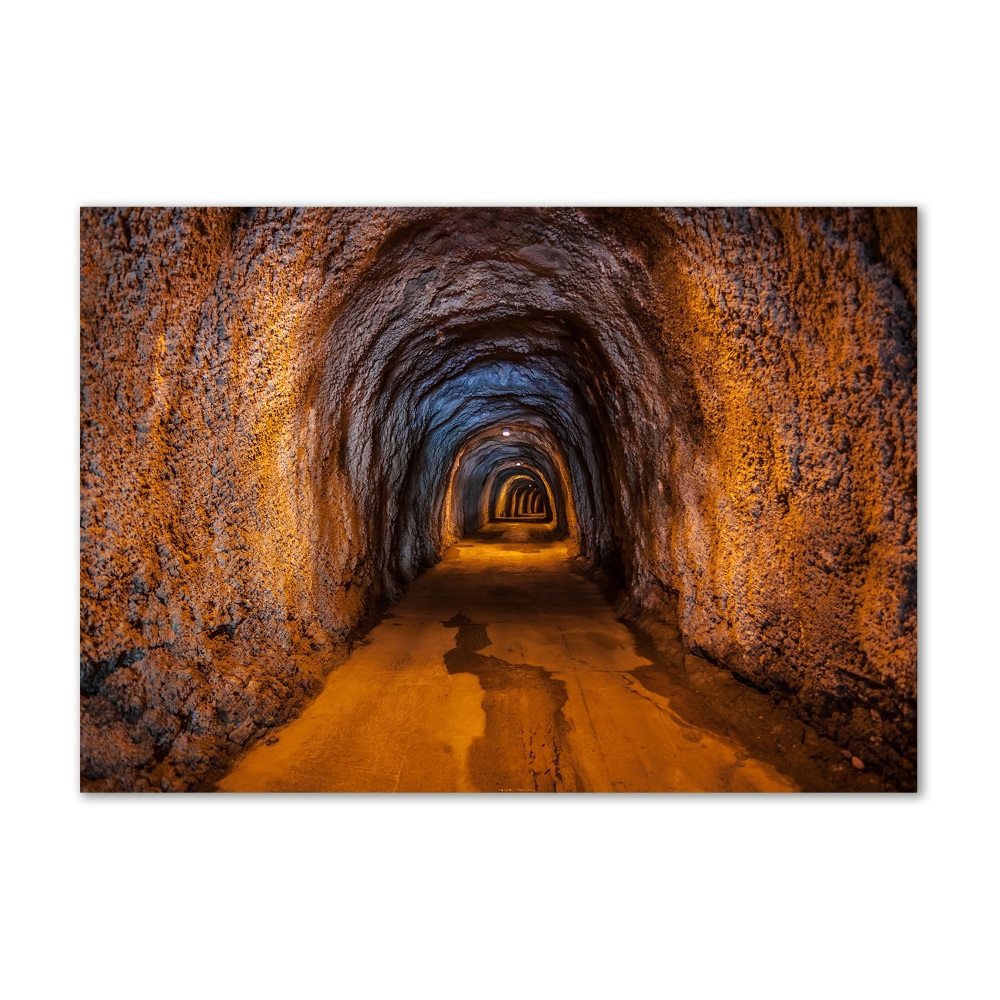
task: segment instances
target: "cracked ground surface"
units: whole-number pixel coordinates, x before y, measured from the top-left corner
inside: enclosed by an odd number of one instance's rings
[[[803,783],[761,758],[725,726],[706,727],[685,716],[670,686],[652,681],[661,668],[637,650],[636,636],[622,623],[596,585],[572,569],[565,543],[551,540],[544,526],[493,525],[450,549],[443,561],[412,584],[408,592],[328,681],[317,699],[266,743],[253,748],[215,787],[223,791],[801,791]]]

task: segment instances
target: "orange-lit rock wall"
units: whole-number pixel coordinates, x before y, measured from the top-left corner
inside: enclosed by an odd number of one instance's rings
[[[473,492],[508,455],[493,444],[496,421],[512,422],[555,487],[558,512],[581,556],[627,592],[633,613],[678,624],[685,646],[796,703],[802,713],[861,757],[906,782],[915,763],[915,214],[907,211],[403,210],[143,210],[84,210],[81,221],[81,579],[82,785],[89,788],[190,788],[293,712],[345,654],[354,631],[436,557],[483,502]]]
[[[678,416],[668,456],[652,461],[663,488],[654,492],[657,530],[648,558],[658,581],[678,595],[679,622],[685,643],[763,688],[792,695],[807,717],[854,752],[909,784],[916,774],[916,213],[898,211],[856,212],[671,213],[669,227],[677,242],[661,259],[655,283],[662,308],[664,353],[689,375],[688,413]],[[656,585],[639,597],[659,607]]]
[[[343,246],[353,214],[273,212],[252,221],[241,211],[94,211],[83,211],[81,226],[81,467],[82,771],[85,787],[188,787],[254,734],[286,717],[327,671],[365,609],[365,586],[352,587],[354,555],[346,522],[357,513],[323,496],[314,472],[329,438],[313,419],[317,356],[330,318],[360,256]]]

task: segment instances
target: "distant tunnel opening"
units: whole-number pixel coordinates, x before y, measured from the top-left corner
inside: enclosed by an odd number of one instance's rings
[[[493,520],[516,519],[523,520],[547,519],[547,514],[543,508],[544,496],[539,487],[531,482],[520,482],[509,479],[501,490],[493,515]]]
[[[520,520],[548,523],[552,520],[552,506],[549,500],[550,488],[542,476],[533,469],[529,469],[520,462],[516,462],[513,468],[508,467],[493,477],[488,506],[491,521]]]

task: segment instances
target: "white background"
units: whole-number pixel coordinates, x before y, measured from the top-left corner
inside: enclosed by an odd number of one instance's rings
[[[851,997],[985,995],[997,984],[988,954],[996,946],[996,618],[995,367],[997,359],[996,27],[986,5],[721,3],[679,9],[626,1],[593,8],[571,3],[310,5],[287,1],[265,7],[203,2],[18,7],[6,12],[2,62],[7,203],[2,237],[5,568],[3,584],[4,981],[14,997],[511,996]],[[920,794],[878,797],[344,797],[81,796],[78,790],[78,208],[84,204],[436,204],[917,205],[920,210]]]

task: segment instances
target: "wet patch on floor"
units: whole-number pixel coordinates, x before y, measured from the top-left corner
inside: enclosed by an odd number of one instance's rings
[[[482,706],[486,716],[485,733],[474,741],[468,752],[468,773],[477,790],[493,792],[508,790],[560,791],[581,787],[574,773],[564,774],[561,760],[569,724],[562,711],[568,697],[565,683],[552,677],[543,667],[524,663],[512,663],[495,656],[483,655],[479,651],[490,645],[486,622],[475,622],[460,612],[442,623],[445,628],[456,629],[455,647],[444,654],[444,664],[449,674],[469,673],[477,677],[483,690]]]

